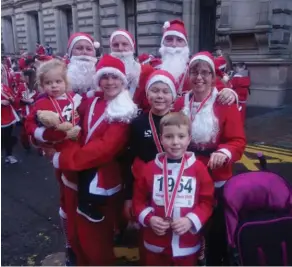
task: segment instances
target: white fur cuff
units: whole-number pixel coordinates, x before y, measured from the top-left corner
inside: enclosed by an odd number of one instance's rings
[[[45,127],[37,127],[34,133],[34,138],[39,141],[41,142],[45,142],[47,141],[43,139],[43,135],[46,129]]]
[[[191,232],[194,233],[194,234],[199,232],[202,227],[202,226],[201,222],[198,216],[194,213],[189,213],[185,216],[190,219],[193,225],[192,229],[191,227]]]
[[[56,152],[53,157],[52,161],[54,168],[58,169],[60,166],[59,167],[59,162],[60,152]]]
[[[232,158],[232,154],[231,153],[228,149],[222,148],[217,151],[220,152],[221,152],[225,154],[226,155],[228,155],[226,156],[230,159],[229,160]]]

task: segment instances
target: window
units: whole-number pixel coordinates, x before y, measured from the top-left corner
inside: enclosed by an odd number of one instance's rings
[[[124,0],[125,8],[125,22],[126,28],[133,36],[135,40],[135,43],[137,43],[137,0]],[[138,52],[138,47],[136,44],[136,55]]]

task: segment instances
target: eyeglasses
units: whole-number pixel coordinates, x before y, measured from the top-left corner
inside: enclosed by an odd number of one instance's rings
[[[212,72],[205,70],[204,70],[200,72],[199,72],[195,70],[191,70],[190,73],[192,75],[196,77],[200,75],[202,76],[200,77],[207,78]]]

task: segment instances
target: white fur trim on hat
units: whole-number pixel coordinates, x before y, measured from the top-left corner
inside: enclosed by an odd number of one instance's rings
[[[103,67],[94,74],[93,79],[94,86],[97,88],[99,88],[99,82],[102,76],[108,74],[113,74],[119,77],[123,80],[124,85],[127,85],[128,81],[127,80],[126,75],[124,75],[121,71],[116,68],[110,67]]]
[[[130,43],[133,48],[134,48],[134,43],[131,37],[127,32],[121,31],[116,31],[112,33],[110,37],[110,45],[112,42],[114,37],[118,35],[121,35],[127,38],[127,39]]]
[[[175,85],[171,79],[164,75],[154,75],[147,83],[146,87],[146,91],[147,93],[149,89],[154,83],[159,82],[161,82],[167,84],[170,88],[173,98],[174,99],[175,99],[177,94],[176,93],[176,89]]]
[[[87,40],[94,48],[94,44],[91,39],[86,36],[82,35],[75,37],[72,41],[68,49],[68,53],[70,58],[71,56],[72,50],[74,46],[78,41],[83,40]]]
[[[215,65],[212,59],[205,55],[196,55],[198,56],[194,56],[190,61],[189,66],[191,66],[192,65],[194,61],[201,60],[207,62],[211,67],[214,73],[215,73]]]
[[[222,64],[224,65],[220,65],[219,68],[221,70],[225,68],[226,68],[227,64]]]
[[[184,41],[185,39],[186,44],[188,44],[187,40],[185,35],[180,32],[172,30],[168,31],[166,31],[163,35],[161,43],[162,46],[164,40],[166,36],[176,36],[182,38]]]

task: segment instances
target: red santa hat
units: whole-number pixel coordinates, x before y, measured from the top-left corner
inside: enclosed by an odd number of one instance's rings
[[[106,54],[100,59],[96,67],[96,72],[93,77],[93,81],[95,86],[98,88],[99,86],[99,82],[102,76],[108,74],[113,74],[121,78],[126,86],[127,82],[128,84],[127,80],[125,68],[124,63],[119,59],[110,55]]]
[[[154,57],[155,56],[145,53],[143,54],[142,54],[139,56],[138,57],[139,63],[144,64],[142,65],[150,63],[151,61]]]
[[[113,38],[118,35],[121,35],[125,37],[130,43],[133,49],[135,48],[135,41],[132,34],[126,30],[120,29],[115,31],[111,34],[110,39],[110,44],[112,44]]]
[[[72,50],[74,46],[77,42],[81,40],[85,40],[89,42],[94,48],[98,49],[100,47],[100,43],[94,40],[90,35],[82,32],[76,32],[78,33],[73,33],[70,37],[68,41],[67,50],[69,57],[71,57]]]
[[[35,59],[38,61],[45,62],[50,60],[54,58],[52,56],[44,55],[40,55]]]
[[[175,80],[173,76],[168,72],[164,70],[157,70],[153,72],[148,79],[146,85],[146,93],[147,93],[149,89],[153,84],[157,82],[161,82],[167,84],[169,87],[171,91],[173,98],[174,99],[175,99],[177,95],[176,92]]]
[[[179,37],[185,40],[186,44],[187,42],[187,34],[184,23],[183,21],[176,19],[177,20],[167,21],[165,22],[163,26],[163,34],[162,38],[161,43],[162,44],[166,36],[170,36],[170,35]]]
[[[151,58],[150,64],[153,68],[158,69],[160,69],[162,62],[163,61],[159,58],[153,58],[152,60]]]
[[[209,64],[214,74],[216,73],[215,68],[214,58],[213,58],[212,54],[207,51],[203,51],[203,52],[196,53],[191,59],[189,63],[189,67],[196,61],[200,60],[205,62]]]
[[[214,59],[215,64],[215,68],[220,70],[224,70],[226,67],[227,63],[224,57],[223,56],[219,56]]]

